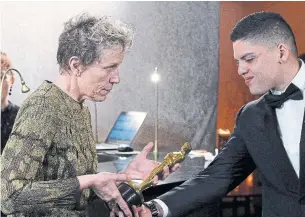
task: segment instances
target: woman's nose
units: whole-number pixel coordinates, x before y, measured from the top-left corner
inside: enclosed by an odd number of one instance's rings
[[[113,76],[110,78],[110,83],[118,84],[120,81],[120,79],[119,74],[117,74]]]

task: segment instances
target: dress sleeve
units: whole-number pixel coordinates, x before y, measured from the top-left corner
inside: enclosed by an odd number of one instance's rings
[[[52,207],[75,207],[79,193],[79,183],[77,178],[61,179],[45,181],[38,181],[34,179],[38,174],[40,168],[43,163],[46,154],[52,144],[53,139],[56,134],[56,122],[53,117],[54,112],[51,104],[42,99],[33,99],[24,103],[18,114],[10,137],[1,157],[1,195],[2,211],[6,214],[11,214],[19,212],[27,213]]]

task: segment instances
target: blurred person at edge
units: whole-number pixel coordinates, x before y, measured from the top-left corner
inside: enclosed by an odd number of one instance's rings
[[[1,66],[1,82],[3,78],[4,75],[4,79],[2,84],[1,103],[1,154],[6,144],[10,134],[11,133],[14,122],[19,109],[19,106],[18,106],[14,104],[9,101],[9,97],[12,93],[12,89],[14,82],[15,79],[13,71],[8,71],[10,72],[6,73],[9,68],[12,68],[12,63],[10,59],[6,53],[2,52],[0,52]]]

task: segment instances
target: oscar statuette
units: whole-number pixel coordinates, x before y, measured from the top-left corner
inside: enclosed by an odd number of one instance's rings
[[[178,152],[171,152],[166,155],[163,160],[157,167],[153,169],[149,175],[142,183],[138,184],[135,183],[131,181],[127,183],[121,183],[118,187],[119,190],[123,198],[127,203],[131,211],[133,209],[131,209],[133,205],[137,206],[141,206],[144,202],[144,197],[143,199],[142,191],[152,186],[153,184],[153,178],[157,175],[163,172],[163,170],[166,166],[170,168],[171,167],[178,163],[180,163],[184,160],[186,156],[192,149],[189,143],[186,142],[181,148],[182,149]]]

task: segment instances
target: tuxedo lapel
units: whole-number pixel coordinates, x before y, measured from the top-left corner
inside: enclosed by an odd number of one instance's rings
[[[298,193],[299,187],[299,181],[294,169],[290,161],[286,151],[283,145],[282,139],[280,137],[276,115],[275,109],[273,109],[267,105],[265,105],[266,109],[265,110],[266,112],[264,118],[264,122],[267,136],[269,141],[269,145],[270,145],[268,150],[273,154],[274,158],[269,160],[272,160],[274,165],[274,169],[283,181],[288,191],[295,192],[293,193]]]
[[[305,204],[305,109],[304,111],[304,115],[303,119],[302,128],[300,144],[300,169],[299,173],[300,179],[300,193],[299,191],[300,198],[300,202],[303,204]]]

